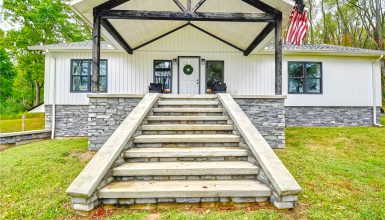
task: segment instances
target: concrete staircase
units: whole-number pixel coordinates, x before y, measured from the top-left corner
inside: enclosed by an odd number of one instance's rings
[[[118,205],[128,205],[140,208],[154,207],[159,208],[188,203],[196,204],[200,206],[225,203],[230,206],[239,203],[252,203],[268,201],[278,208],[293,208],[302,189],[278,157],[264,138],[258,131],[230,94],[206,95],[176,95],[146,94],[105,143],[69,187],[66,192],[71,196],[72,207],[78,211],[89,211],[101,204]]]
[[[133,138],[132,147],[122,153],[119,165],[111,169],[113,181],[102,188],[98,192],[98,197],[103,204],[175,203],[226,202],[260,202],[268,200],[272,193],[270,188],[257,180],[259,169],[249,157],[249,151],[240,147],[240,136],[234,132],[234,123],[224,111],[216,95],[193,96],[189,95],[162,95],[158,100],[139,128],[139,133]]]

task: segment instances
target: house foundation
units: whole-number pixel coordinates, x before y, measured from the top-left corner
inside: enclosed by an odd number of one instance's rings
[[[55,137],[81,137],[88,135],[87,123],[88,125],[88,105],[56,105]],[[53,114],[52,109],[52,105],[45,105],[45,129],[52,129],[52,120]]]
[[[286,127],[330,127],[353,126],[369,126],[373,125],[373,107],[312,107],[306,106],[308,107],[285,107],[286,113],[285,112],[286,123]],[[377,123],[379,123],[380,117],[380,106],[377,109]]]
[[[235,94],[234,99],[272,148],[285,148],[285,127],[330,127],[353,126],[369,126],[373,125],[373,120],[372,107],[315,107],[305,106],[292,107],[284,106],[285,96],[236,96]],[[125,95],[103,94],[98,94],[94,95],[89,95],[89,105],[56,105],[56,122],[55,137],[67,137],[88,136],[88,145],[90,150],[98,150],[107,140],[122,122],[142,99],[143,95]],[[46,129],[51,129],[52,121],[52,105],[46,105]],[[379,123],[380,117],[380,108],[377,109],[377,123]]]

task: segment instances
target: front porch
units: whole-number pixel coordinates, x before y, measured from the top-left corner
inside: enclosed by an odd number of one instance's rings
[[[114,47],[121,49],[134,57],[144,51],[149,51],[161,53],[169,50],[160,51],[151,47],[157,42],[186,29],[193,29],[213,39],[221,44],[221,49],[209,51],[215,53],[221,53],[224,48],[231,48],[233,53],[243,54],[245,57],[262,51],[273,39],[275,44],[274,60],[271,70],[273,82],[273,94],[282,96],[282,22],[286,24],[292,5],[287,2],[275,1],[266,3],[258,0],[243,0],[235,2],[216,2],[217,0],[205,1],[207,0],[195,1],[189,0],[183,1],[175,0],[155,3],[147,1],[135,2],[125,0],[117,1],[107,1],[101,4],[89,5],[86,0],[75,3],[72,7],[93,25],[92,67],[91,90],[94,94],[105,90],[101,77],[101,36],[110,41]],[[225,83],[235,83],[224,77],[224,60],[218,58],[210,59],[205,58],[207,54],[194,48],[192,53],[187,50],[180,49],[171,59],[165,60],[154,58],[154,74],[152,83],[162,84],[162,90],[178,94],[204,94],[211,91],[211,84],[216,82]],[[212,78],[210,74],[212,65],[217,65],[221,70],[219,76]],[[172,43],[178,46],[190,43],[188,38],[180,38]],[[238,61],[245,62],[251,62],[245,58]],[[241,68],[242,63],[238,63],[236,67]],[[237,88],[233,88],[236,93],[239,88],[239,84]]]

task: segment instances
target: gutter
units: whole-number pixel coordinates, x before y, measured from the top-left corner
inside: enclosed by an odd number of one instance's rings
[[[384,58],[384,55],[381,55],[379,58],[374,61],[373,60],[372,67],[372,81],[373,99],[373,125],[377,127],[383,127],[383,125],[377,123],[377,110],[376,99],[377,101],[376,92],[376,83],[375,76],[374,65],[382,59]]]

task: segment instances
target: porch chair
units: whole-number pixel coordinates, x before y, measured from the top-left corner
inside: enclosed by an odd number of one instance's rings
[[[150,83],[149,89],[149,93],[162,93],[162,84],[154,83]]]
[[[214,93],[226,93],[227,87],[226,83],[214,83],[213,86]]]

